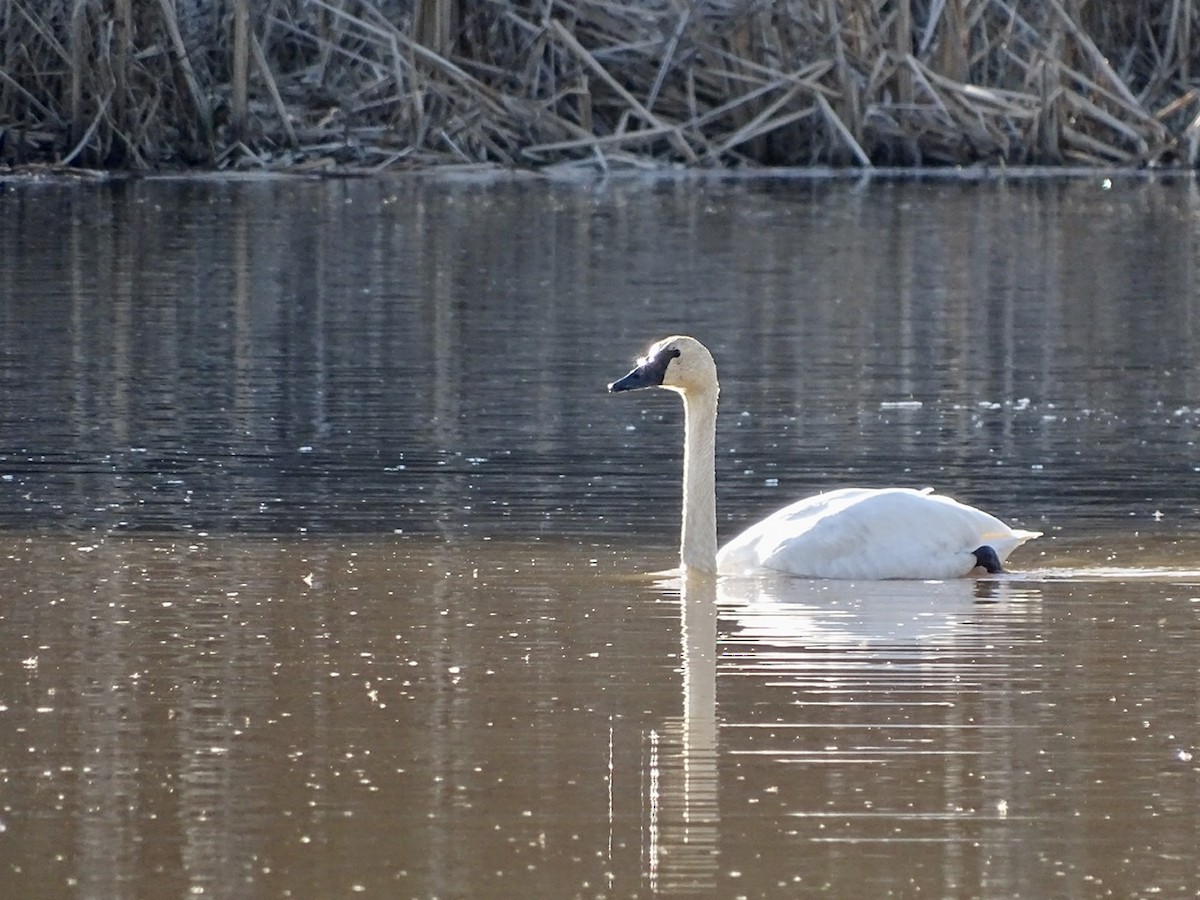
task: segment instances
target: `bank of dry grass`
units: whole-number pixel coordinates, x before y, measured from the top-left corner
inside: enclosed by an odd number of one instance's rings
[[[1200,153],[1200,3],[1189,0],[1120,3],[1073,0],[346,0],[0,0],[0,164],[145,169],[176,167],[371,170],[452,163],[518,166],[680,163],[695,166],[1027,164],[1121,166],[1194,166]]]

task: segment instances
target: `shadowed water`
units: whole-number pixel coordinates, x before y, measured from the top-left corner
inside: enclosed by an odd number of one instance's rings
[[[1189,181],[951,183],[674,181],[571,184],[414,181],[5,184],[0,235],[0,897],[75,897],[956,896],[1181,896],[1200,888],[1200,703],[1195,652],[1200,633],[1200,376],[1196,369],[1196,193]],[[692,332],[714,348],[723,381],[717,468],[721,537],[797,495],[843,484],[934,486],[1047,536],[1017,551],[1007,577],[947,583],[851,583],[777,579],[678,580],[647,575],[674,565],[678,534],[681,419],[677,398],[656,392],[610,397],[603,390],[654,337]]]

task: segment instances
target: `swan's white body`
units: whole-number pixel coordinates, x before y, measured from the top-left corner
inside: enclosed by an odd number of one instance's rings
[[[988,513],[931,492],[902,488],[845,488],[802,499],[757,522],[725,545],[716,556],[717,570],[723,574],[744,574],[766,569],[817,578],[850,579],[944,579],[966,576],[980,564],[972,551],[986,544],[1002,562],[1016,547],[1036,534],[1014,530]]]
[[[847,488],[820,494],[793,503],[751,526],[717,552],[715,494],[715,424],[719,389],[713,357],[701,343],[687,336],[672,336],[656,343],[633,371],[609,387],[614,392],[658,385],[681,394],[685,408],[684,504],[680,563],[684,570],[735,575],[769,570],[815,578],[860,579],[944,579],[971,575],[982,563],[977,550],[992,548],[997,569],[1015,548],[1040,533],[1012,529],[994,516],[928,490]]]

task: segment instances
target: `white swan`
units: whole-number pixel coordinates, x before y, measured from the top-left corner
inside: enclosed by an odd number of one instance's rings
[[[715,495],[715,428],[719,388],[715,363],[708,349],[693,337],[675,335],[656,342],[628,375],[608,385],[611,393],[658,386],[681,394],[685,410],[685,438],[681,566],[684,571],[727,574],[750,574],[765,569],[814,578],[861,579],[941,579],[1002,571],[1003,562],[1015,548],[1041,533],[1013,529],[990,514],[927,490],[846,488],[815,495],[787,506],[748,528],[717,552]]]

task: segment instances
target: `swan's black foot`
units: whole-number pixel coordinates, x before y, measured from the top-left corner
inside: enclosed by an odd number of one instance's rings
[[[993,547],[987,545],[983,545],[972,552],[977,561],[977,568],[981,568],[988,574],[997,574],[1005,572],[1001,562]]]

